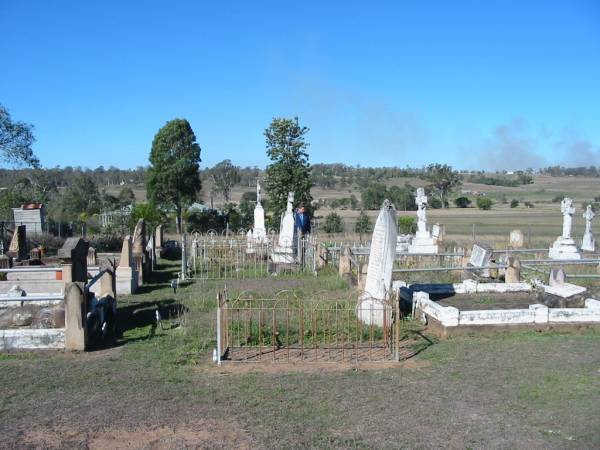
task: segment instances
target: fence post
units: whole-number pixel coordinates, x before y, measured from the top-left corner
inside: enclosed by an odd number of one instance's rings
[[[217,295],[217,363],[220,367],[221,365],[221,310],[221,293],[220,291]]]
[[[400,327],[400,316],[399,299],[394,299],[395,309],[395,325],[394,348],[395,346],[394,353],[395,362],[399,362],[400,359],[399,354],[399,349]]]

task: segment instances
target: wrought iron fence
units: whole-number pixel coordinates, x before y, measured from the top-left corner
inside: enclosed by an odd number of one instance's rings
[[[397,301],[367,302],[361,303],[354,292],[353,298],[337,299],[313,297],[309,299],[299,299],[291,291],[284,291],[272,298],[259,298],[242,295],[234,299],[229,299],[226,291],[219,293],[217,314],[218,362],[292,362],[309,363],[313,362],[356,363],[371,361],[398,361],[414,355],[423,343],[422,337],[405,335],[406,328]]]

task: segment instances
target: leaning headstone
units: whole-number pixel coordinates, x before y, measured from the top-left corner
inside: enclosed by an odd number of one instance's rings
[[[86,349],[87,336],[86,321],[87,305],[84,296],[84,282],[75,282],[67,284],[65,291],[65,349],[83,351]]]
[[[473,244],[472,250],[468,265],[477,268],[481,268],[477,273],[481,276],[486,277],[490,277],[490,272],[489,267],[491,263],[492,253],[492,248],[478,244]]]
[[[563,268],[552,268],[550,272],[549,279],[549,286],[554,286],[561,285],[565,284],[565,278],[566,280],[565,272]]]
[[[379,214],[373,230],[367,272],[364,290],[357,304],[357,315],[364,323],[382,326],[384,319],[384,302],[390,293],[392,280],[392,273],[396,250],[397,238],[397,227],[395,209],[389,200],[385,200]]]
[[[426,215],[427,201],[427,197],[423,188],[418,188],[415,200],[418,206],[417,217],[418,218],[417,225],[417,230],[416,234],[408,248],[409,253],[422,254],[438,254],[438,247],[434,239],[427,228],[427,219]]]
[[[591,205],[588,205],[585,212],[582,217],[586,220],[586,225],[581,247],[582,250],[593,252],[595,251],[595,240],[592,232],[591,225],[592,220],[595,216],[594,212]]]
[[[509,246],[512,248],[522,248],[524,245],[524,236],[521,230],[517,229],[510,231],[509,240]]]
[[[27,259],[26,236],[26,225],[22,225],[15,228],[9,247],[7,254],[12,257],[19,261]]]
[[[581,257],[574,241],[571,236],[572,222],[575,209],[571,198],[565,197],[561,203],[561,211],[563,214],[563,228],[562,235],[558,237],[549,250],[549,256],[551,259],[564,260],[579,260]]]
[[[327,248],[323,243],[319,243],[317,247],[317,269],[321,269],[325,267],[328,263],[328,259],[329,253]]]

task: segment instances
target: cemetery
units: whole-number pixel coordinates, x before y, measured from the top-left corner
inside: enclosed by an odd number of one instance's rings
[[[597,126],[600,70],[599,5],[586,0],[543,2],[304,2],[296,6],[280,2],[33,2],[0,2],[4,68],[0,72],[0,272],[0,449],[573,449],[600,449],[600,249],[596,241],[600,203],[600,130]]]

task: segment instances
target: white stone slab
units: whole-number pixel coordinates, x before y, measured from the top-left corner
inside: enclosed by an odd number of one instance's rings
[[[474,243],[472,250],[471,256],[469,262],[472,266],[477,267],[481,267],[488,266],[490,263],[492,255],[492,251],[488,248]]]
[[[22,329],[0,330],[0,350],[35,349],[61,349],[65,347],[65,328],[57,329]]]
[[[559,284],[552,286],[544,286],[545,292],[554,295],[564,298],[568,298],[586,292],[587,289],[584,287],[568,283]]]

